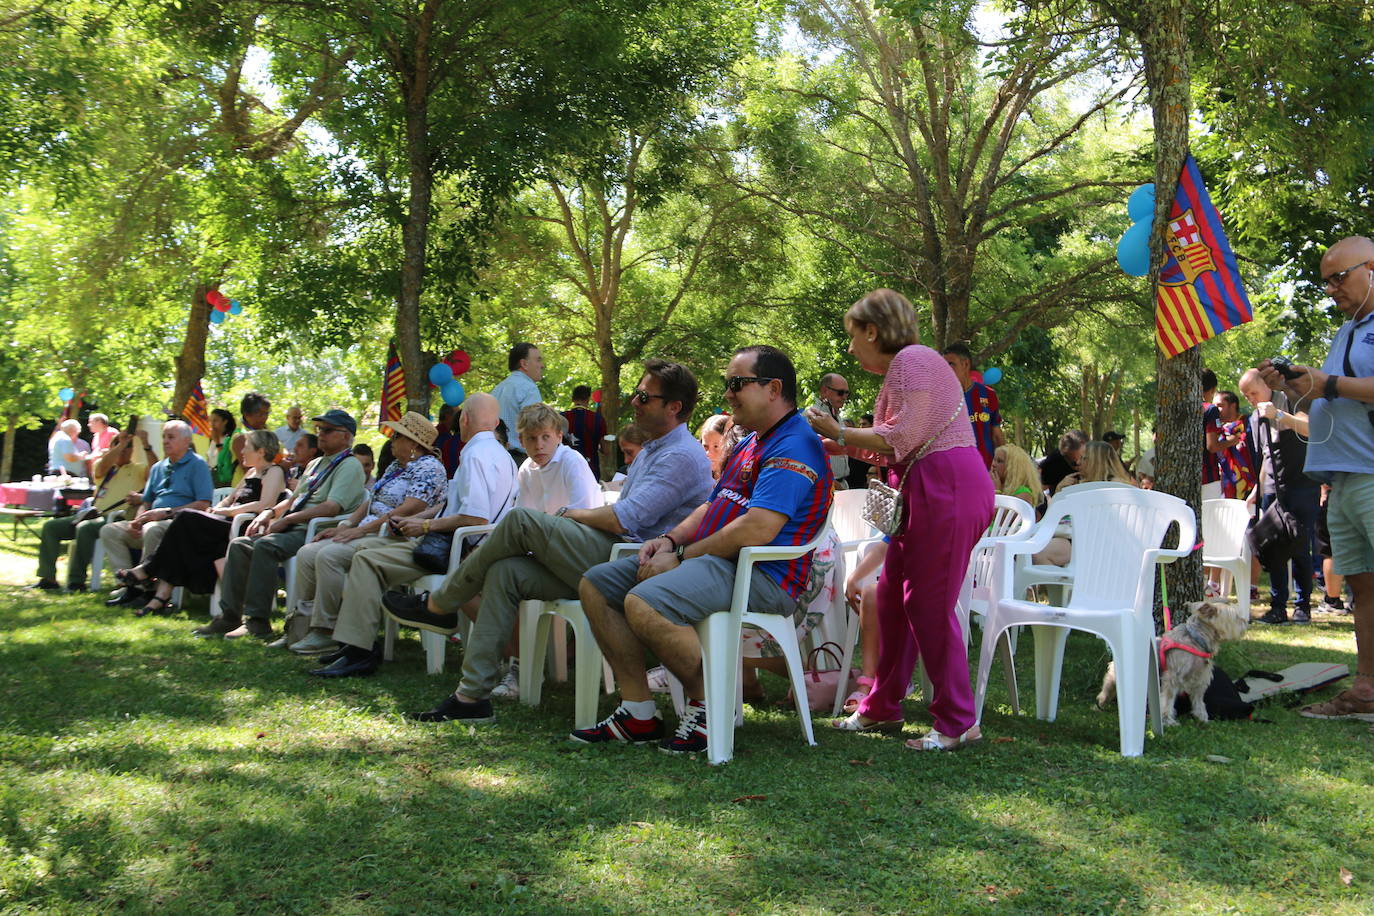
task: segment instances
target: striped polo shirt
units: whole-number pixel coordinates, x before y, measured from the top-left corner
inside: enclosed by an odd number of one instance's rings
[[[764,434],[752,433],[738,444],[727,460],[693,540],[700,540],[719,530],[754,506],[784,514],[788,519],[769,546],[798,546],[812,541],[825,525],[833,498],[834,479],[821,441],[801,414],[794,411]],[[806,587],[812,560],[810,553],[794,560],[760,562],[756,567],[767,574],[792,598],[797,598]]]

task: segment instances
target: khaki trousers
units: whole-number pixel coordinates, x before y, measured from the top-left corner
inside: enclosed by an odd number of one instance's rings
[[[347,577],[356,552],[380,543],[394,543],[395,539],[372,535],[344,542],[327,539],[306,544],[296,553],[296,593],[298,597],[297,613],[309,616],[311,627],[329,630],[334,629],[340,610]]]
[[[172,521],[168,519],[149,523],[143,526],[142,535],[135,535],[130,529],[131,521],[110,522],[99,529],[99,537],[105,552],[105,560],[113,570],[126,569],[134,566],[130,549],[137,548],[142,549],[142,560],[145,561],[154,555]]]
[[[465,647],[459,692],[476,699],[486,698],[499,681],[501,655],[518,619],[518,604],[523,600],[551,600],[577,597],[577,588],[586,569],[606,561],[618,538],[571,520],[520,507],[508,513],[491,533],[432,594],[433,601],[446,611],[455,610],[479,593],[482,597],[481,607]]]
[[[385,591],[414,581],[429,574],[413,562],[412,554],[418,538],[385,537],[364,539],[369,542],[363,549],[355,551],[345,582],[333,635],[336,641],[357,647],[370,649],[375,643],[383,612],[381,599]]]

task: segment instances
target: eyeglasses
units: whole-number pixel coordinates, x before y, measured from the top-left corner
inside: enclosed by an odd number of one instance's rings
[[[750,377],[732,376],[725,379],[725,387],[727,391],[738,393],[747,384],[755,383],[760,384],[766,384],[776,379],[769,377]]]
[[[324,428],[316,427],[316,435],[321,436],[330,433],[343,431],[343,427],[332,427]]]
[[[629,396],[630,402],[642,405],[647,405],[653,399],[661,399],[667,401],[667,397],[662,395],[652,394],[642,389],[635,389]]]
[[[826,384],[824,387],[834,392],[839,396],[843,398],[849,397],[851,393],[848,389],[840,389]]]
[[[1326,289],[1338,288],[1342,285],[1349,274],[1355,270],[1365,266],[1367,262],[1360,262],[1345,270],[1334,273],[1323,279],[1323,284]]]

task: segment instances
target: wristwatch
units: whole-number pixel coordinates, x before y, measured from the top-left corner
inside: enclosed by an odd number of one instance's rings
[[[1329,375],[1325,384],[1324,395],[1325,399],[1329,400],[1333,400],[1339,397],[1337,390],[1337,383],[1341,376],[1333,375]]]
[[[675,547],[675,554],[679,563],[685,562],[685,557],[684,555],[686,544]]]
[[[840,423],[838,433],[835,442],[842,447],[845,446],[845,441],[844,428],[842,423]]]

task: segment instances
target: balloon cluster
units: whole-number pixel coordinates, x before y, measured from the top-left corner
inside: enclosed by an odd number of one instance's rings
[[[466,373],[472,367],[469,355],[464,350],[453,350],[444,360],[433,365],[428,372],[429,383],[439,389],[444,403],[449,406],[458,406],[465,400],[465,389],[456,377]]]
[[[209,321],[213,324],[223,324],[229,315],[237,315],[242,313],[243,309],[242,303],[236,299],[231,300],[215,289],[211,289],[205,295],[206,303],[212,306],[212,311],[209,316]]]
[[[990,367],[983,370],[971,370],[970,375],[973,380],[980,382],[989,386],[995,386],[1005,377],[1002,369],[995,367]]]
[[[58,393],[59,399],[63,402],[69,402],[73,400],[75,396],[75,392],[73,388],[69,387],[62,387]]]
[[[597,389],[592,393],[591,397],[592,403],[601,404],[603,399],[603,393],[601,389]]]
[[[1128,214],[1134,223],[1120,239],[1117,248],[1117,263],[1127,275],[1138,277],[1148,275],[1150,266],[1150,251],[1149,244],[1155,207],[1155,185],[1151,183],[1140,186],[1130,196],[1127,204]]]

